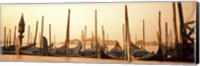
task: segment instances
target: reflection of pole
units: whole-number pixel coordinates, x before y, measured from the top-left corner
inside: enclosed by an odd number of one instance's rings
[[[145,49],[145,23],[143,19],[143,45],[142,49]]]
[[[4,27],[4,47],[6,47],[6,40],[7,42],[6,37],[6,27]]]
[[[37,36],[38,28],[38,20],[36,23],[35,35],[34,40],[34,48],[36,45]]]
[[[126,41],[127,45],[127,49],[128,59],[129,63],[131,61],[131,57],[130,50],[131,50],[130,43],[130,38],[129,25],[128,16],[128,12],[127,5],[125,5],[125,22],[126,30],[126,34],[125,32],[127,40]]]

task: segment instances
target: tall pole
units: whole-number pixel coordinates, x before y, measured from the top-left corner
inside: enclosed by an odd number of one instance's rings
[[[82,50],[85,50],[85,46],[84,37],[84,30],[82,30],[81,35],[81,41],[83,46]]]
[[[54,35],[54,44],[56,44],[56,35]]]
[[[166,49],[165,58],[167,58],[168,46],[168,25],[166,21],[165,26],[165,30],[166,34],[165,32],[166,44]]]
[[[4,27],[4,47],[6,47],[6,40],[7,42],[6,37],[6,27]]]
[[[91,48],[94,48],[94,35],[92,30],[91,33]]]
[[[145,49],[145,42],[146,44],[145,39],[145,22],[143,18],[143,45],[142,49]]]
[[[68,34],[66,34],[65,47],[65,52],[69,49],[69,45],[70,37],[70,9],[68,9],[68,17],[67,26],[66,33]]]
[[[13,46],[15,44],[16,36],[16,25],[14,28],[14,32],[13,41]]]
[[[186,30],[184,26],[184,20],[183,15],[184,17],[183,12],[181,2],[178,2],[178,9],[180,22],[180,30],[181,38],[183,45],[187,44],[187,38],[183,36],[186,36],[187,34],[186,35]]]
[[[172,31],[170,29],[170,45],[171,47],[173,42],[172,39]]]
[[[177,26],[176,19],[176,11],[175,2],[172,3],[173,7],[173,17],[174,29],[175,43],[177,47],[177,51],[178,59],[176,60],[180,60],[182,58],[180,57],[181,55],[180,56],[181,50],[179,45],[178,36]]]
[[[100,46],[97,39],[98,32],[96,31],[98,31],[97,28],[98,30],[97,25],[98,27],[97,22],[97,10],[95,10],[95,43],[97,47],[96,46],[97,52],[97,57],[99,60],[101,56],[100,55]]]
[[[85,24],[85,28],[84,26],[85,29],[84,34],[84,51],[86,49],[86,45],[87,33],[87,26]]]
[[[51,39],[51,24],[49,24],[49,44],[51,45],[52,44]]]
[[[173,2],[173,21],[174,25],[173,23],[174,27],[174,33],[175,39],[175,43],[176,45],[179,41],[178,40],[178,33],[177,29],[176,16],[176,11],[175,2]]]
[[[124,49],[124,60],[127,60],[127,49],[126,51],[127,47],[125,37],[125,28],[123,23],[122,28],[123,39]]]
[[[42,20],[41,29],[40,42],[40,48],[41,48],[43,48],[43,37],[42,39],[43,35],[44,23],[44,16],[42,16]],[[41,50],[40,54],[41,53],[42,55],[42,49]]]
[[[27,36],[28,34],[27,38],[28,36],[27,43],[30,44],[29,42],[30,38],[30,25],[28,25],[28,32]]]
[[[9,34],[7,34],[7,39],[6,46],[9,47]]]
[[[38,20],[36,23],[35,35],[34,40],[34,47],[36,47],[36,43],[38,30]]]
[[[130,44],[130,38],[129,25],[128,16],[128,12],[127,5],[125,5],[125,19],[126,31],[126,35],[127,41],[126,39],[127,48],[128,60],[129,62],[133,59],[131,59],[130,49],[131,51]]]
[[[12,43],[11,38],[11,29],[9,29],[9,46],[11,46],[11,41]]]
[[[158,24],[159,29],[158,36],[159,48],[161,48],[161,52],[160,56],[162,57],[162,60],[165,60],[165,55],[161,46],[162,46],[162,36],[161,23],[161,11],[159,11],[159,15]]]
[[[30,44],[32,44],[32,32],[30,32]]]
[[[106,47],[105,42],[105,32],[103,24],[102,27],[102,40],[103,38],[102,43],[105,48]]]

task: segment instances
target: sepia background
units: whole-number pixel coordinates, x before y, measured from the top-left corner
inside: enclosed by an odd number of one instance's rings
[[[52,28],[52,39],[55,35],[56,37],[56,43],[64,42],[65,40],[66,32],[68,9],[71,9],[70,30],[70,39],[81,39],[81,32],[84,28],[85,24],[87,27],[87,37],[91,37],[91,32],[94,31],[95,22],[94,18],[95,14],[94,12],[96,8],[97,12],[98,30],[98,35],[101,39],[102,34],[101,30],[101,26],[104,25],[106,35],[109,34],[109,39],[112,40],[118,40],[122,46],[122,26],[125,22],[124,7],[125,4],[128,6],[128,12],[130,29],[131,39],[134,43],[135,42],[135,38],[137,34],[137,40],[142,40],[142,27],[143,23],[142,21],[144,18],[145,22],[145,29],[146,41],[157,41],[157,38],[156,33],[158,29],[158,11],[161,11],[161,18],[162,36],[164,39],[165,35],[165,24],[167,21],[169,29],[170,30],[172,31],[172,35],[174,36],[173,32],[173,19],[172,2],[138,2],[130,3],[132,2],[128,3],[72,3],[54,4],[1,4],[1,37],[1,41],[3,41],[3,34],[4,26],[7,26],[7,32],[10,28],[12,36],[14,32],[14,26],[18,26],[19,20],[20,22],[21,15],[23,12],[25,23],[25,30],[24,37],[25,35],[23,42],[27,42],[28,25],[32,26],[31,27],[30,31],[32,34],[32,38],[34,37],[35,33],[35,29],[36,21],[38,21],[39,22],[38,27],[38,33],[37,42],[39,42],[39,36],[41,29],[40,31],[41,26],[42,16],[44,16],[44,36],[49,37],[49,24],[51,24]],[[195,2],[183,2],[183,9],[184,21],[186,22],[191,21],[195,21],[196,20],[195,15],[196,17],[196,9]],[[179,28],[178,26],[178,31],[180,31]],[[176,23],[179,25],[179,22]],[[179,21],[179,19],[176,20]],[[18,31],[17,34],[18,36]]]

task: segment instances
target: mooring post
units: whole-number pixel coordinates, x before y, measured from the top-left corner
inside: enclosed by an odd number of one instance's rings
[[[94,35],[92,30],[91,33],[91,48],[94,48]]]
[[[36,43],[38,30],[38,20],[36,23],[35,35],[34,40],[34,47],[36,47]]]
[[[69,8],[68,11],[68,19],[67,24],[66,35],[65,46],[65,50],[66,54],[67,54],[66,50],[67,52],[69,48],[70,36],[70,14],[71,12]]]
[[[49,45],[52,45],[51,38],[51,24],[49,24]],[[50,49],[52,49],[51,47]]]
[[[81,34],[81,42],[83,46],[82,50],[85,50],[85,46],[84,43],[85,45],[84,40],[84,31],[82,29]]]
[[[84,34],[84,50],[86,50],[86,45],[87,33],[87,26],[85,24],[85,28],[84,26],[85,29]]]
[[[42,56],[43,52],[42,54],[43,48],[43,35],[44,23],[44,16],[42,16],[42,18],[41,28],[40,41],[40,47],[41,49],[40,52]]]
[[[6,47],[6,40],[7,42],[6,37],[6,27],[4,27],[4,47]]]
[[[178,36],[177,26],[176,19],[176,9],[175,2],[172,3],[173,9],[173,17],[174,29],[175,43],[175,44],[177,48],[176,51],[177,49],[177,53],[178,57],[177,60],[180,60],[181,53],[180,55],[181,51],[180,53],[181,50],[179,45]]]
[[[27,39],[27,43],[30,44],[29,42],[30,38],[30,25],[28,25],[28,32],[27,36],[28,34]]]
[[[143,18],[143,45],[142,49],[145,49],[145,42],[146,44],[145,37],[145,22]]]
[[[99,45],[97,37],[98,33],[98,29],[97,26],[98,28],[97,19],[97,10],[95,8],[95,43],[97,47],[95,47],[97,51],[97,57],[99,60],[101,56],[100,53],[100,45]]]
[[[106,47],[105,42],[105,32],[103,24],[102,27],[102,41],[103,47]]]
[[[13,45],[15,45],[16,35],[16,25],[14,28],[14,32],[13,41]]]
[[[172,42],[173,44],[172,37],[172,30],[170,30],[170,47],[172,47]]]
[[[12,43],[11,38],[11,29],[9,29],[9,46],[11,46],[11,41]]]
[[[184,26],[184,18],[182,17],[184,17],[183,13],[182,6],[181,2],[178,2],[178,9],[180,22],[180,37],[182,41],[181,42],[183,45],[184,47],[187,43],[188,44],[187,39],[188,38],[184,36],[187,36],[186,32],[187,32]],[[185,57],[185,54],[181,53],[183,52],[182,49],[182,48],[178,49],[180,50],[180,60],[183,60],[183,57]]]
[[[125,37],[125,28],[123,23],[122,25],[122,31],[123,37],[122,35],[123,39],[124,51],[124,60],[127,60],[127,49],[126,51],[127,47]]]
[[[165,32],[166,44],[166,49],[165,58],[167,58],[168,48],[168,25],[166,21],[165,26]]]
[[[158,24],[159,30],[158,35],[159,37],[158,36],[159,45],[160,49],[161,47],[161,54],[162,60],[165,60],[165,54],[162,48],[162,44],[163,46],[162,41],[162,36],[161,23],[161,11],[159,11],[158,17],[159,15]]]
[[[126,30],[126,34],[125,32],[126,36],[127,40],[126,39],[127,48],[128,62],[131,62],[132,61],[131,56],[130,49],[131,51],[130,42],[130,38],[129,25],[128,16],[128,12],[127,5],[125,5],[125,22]]]

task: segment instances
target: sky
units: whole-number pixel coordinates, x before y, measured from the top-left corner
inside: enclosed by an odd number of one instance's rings
[[[118,40],[121,44],[122,42],[122,26],[125,22],[124,6],[127,5],[128,7],[128,14],[130,30],[131,38],[132,41],[135,42],[135,37],[137,34],[137,39],[140,40],[142,39],[142,21],[144,18],[145,24],[145,32],[146,41],[157,41],[157,38],[156,33],[158,30],[158,11],[161,11],[161,19],[162,37],[164,42],[165,34],[165,23],[168,23],[169,30],[168,32],[171,30],[173,34],[173,19],[172,2],[130,2],[128,3],[71,3],[49,4],[1,4],[1,25],[0,29],[1,33],[1,40],[3,40],[4,35],[3,37],[4,26],[8,27],[7,28],[7,32],[8,34],[8,29],[11,29],[12,39],[13,41],[13,36],[14,26],[18,26],[19,20],[20,22],[21,15],[23,12],[25,23],[25,32],[23,35],[25,36],[23,42],[27,42],[28,25],[32,26],[31,27],[30,31],[32,34],[32,38],[33,38],[35,34],[35,30],[36,22],[37,20],[39,22],[38,27],[38,35],[37,42],[39,42],[39,35],[41,31],[41,21],[43,15],[44,17],[44,34],[47,38],[48,40],[49,36],[49,24],[51,24],[52,38],[52,42],[55,35],[56,37],[56,42],[61,42],[65,41],[68,13],[68,9],[72,10],[71,11],[70,28],[70,39],[81,39],[81,32],[84,28],[85,24],[87,27],[87,37],[91,37],[92,30],[94,33],[95,19],[95,8],[97,11],[98,33],[98,34],[101,38],[102,35],[101,26],[104,25],[105,33],[109,35],[109,39],[114,40]],[[184,2],[182,3],[184,19],[185,22],[190,21],[196,20],[195,16],[196,16],[195,2]],[[177,13],[177,20],[178,32],[179,30],[179,23],[178,10]],[[189,19],[187,19],[191,16],[193,16]],[[19,35],[19,33],[16,34]]]

